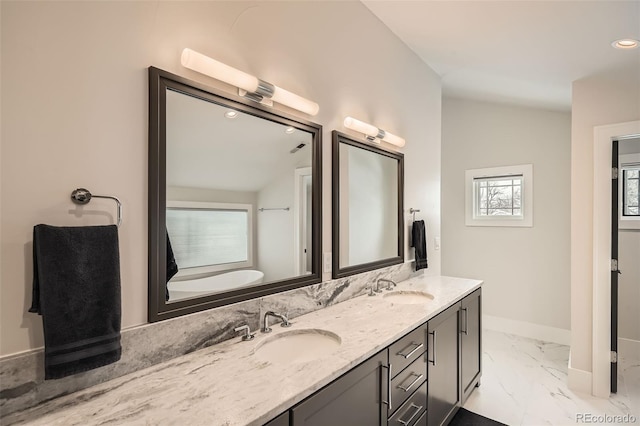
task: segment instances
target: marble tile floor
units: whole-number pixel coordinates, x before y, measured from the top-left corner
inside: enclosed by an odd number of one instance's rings
[[[466,409],[509,425],[529,425],[533,426],[550,425],[603,424],[640,425],[640,360],[625,359],[624,354],[619,355],[618,393],[607,400],[569,390],[567,386],[567,370],[569,355],[569,346],[535,340],[489,330],[483,330],[482,352],[483,374],[480,387],[475,390],[464,405]],[[588,419],[587,414],[594,416],[608,416],[609,422],[602,422],[597,418]],[[616,419],[618,415],[628,417]]]

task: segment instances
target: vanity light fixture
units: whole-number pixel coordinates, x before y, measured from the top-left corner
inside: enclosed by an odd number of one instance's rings
[[[237,87],[239,90],[239,95],[256,102],[271,106],[273,101],[287,106],[312,116],[316,115],[319,110],[318,104],[263,80],[227,65],[200,53],[187,48],[182,51],[181,60],[181,64],[185,67]]]
[[[405,146],[405,139],[378,128],[372,125],[350,117],[346,117],[344,121],[344,126],[352,130],[365,134],[366,138],[371,142],[375,142],[378,139],[383,140],[388,143],[401,147]]]
[[[621,39],[617,40],[612,43],[612,46],[617,49],[634,49],[638,47],[640,43],[640,41],[633,39],[628,38],[626,39]]]

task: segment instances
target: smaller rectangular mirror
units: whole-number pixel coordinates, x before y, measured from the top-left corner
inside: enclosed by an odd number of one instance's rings
[[[338,131],[332,131],[332,179],[333,263],[333,278],[339,278],[404,262],[403,189],[403,171],[404,157],[402,153],[388,151],[373,145],[357,141]]]

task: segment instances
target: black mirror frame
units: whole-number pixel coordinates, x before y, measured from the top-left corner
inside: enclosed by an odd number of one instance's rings
[[[397,152],[391,152],[376,146],[358,141],[341,132],[334,130],[332,134],[332,256],[332,277],[335,279],[394,265],[404,263],[404,154]],[[341,268],[339,263],[340,257],[340,195],[339,191],[340,185],[339,160],[340,162],[339,148],[341,143],[359,148],[394,159],[398,162],[398,218],[397,229],[398,233],[397,256],[357,265]]]
[[[148,210],[149,220],[148,231],[148,322],[154,322],[289,290],[321,282],[322,236],[322,126],[289,114],[275,111],[256,103],[237,96],[222,92],[207,86],[153,67],[149,67],[149,105]],[[312,273],[248,288],[168,303],[165,302],[166,269],[166,123],[164,119],[166,112],[166,92],[167,88],[241,111],[248,114],[312,133]]]

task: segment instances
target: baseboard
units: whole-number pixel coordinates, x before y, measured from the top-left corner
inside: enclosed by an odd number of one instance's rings
[[[592,394],[592,373],[587,371],[582,370],[572,367],[571,352],[569,358],[568,370],[568,374],[567,385],[571,390],[583,393],[590,395]]]
[[[487,329],[520,336],[548,342],[551,342],[566,345],[570,345],[570,330],[563,329],[537,324],[521,321],[487,315],[482,315],[482,324],[483,328]]]
[[[636,340],[629,339],[623,338],[618,338],[618,355],[627,359],[640,360],[640,341]]]

